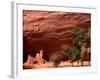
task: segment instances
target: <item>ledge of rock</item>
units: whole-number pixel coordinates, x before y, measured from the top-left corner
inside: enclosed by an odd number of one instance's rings
[[[83,31],[87,31],[90,28],[91,24],[91,14],[87,13],[80,13],[64,12],[58,12],[42,11],[38,11],[24,10],[23,13],[23,24],[24,36],[23,40],[24,42],[23,47],[24,45],[24,51],[28,53],[29,52],[32,50],[40,51],[38,50],[43,49],[44,53],[44,55],[50,55],[56,51],[60,51],[61,49],[61,45],[66,43],[70,45],[74,45],[72,43],[74,36],[73,38],[73,34],[72,30],[74,27],[78,27],[79,26]]]

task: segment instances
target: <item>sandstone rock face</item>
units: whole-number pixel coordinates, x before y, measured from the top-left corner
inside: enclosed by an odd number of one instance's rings
[[[61,46],[62,44],[66,44],[73,45],[73,38],[74,38],[73,34],[72,29],[79,26],[83,31],[87,31],[90,28],[91,24],[91,14],[87,13],[80,13],[64,12],[58,12],[42,11],[38,11],[24,10],[23,13],[23,47],[24,51],[28,53],[32,52],[32,50],[34,50],[38,51],[42,49],[44,51],[44,55],[49,55],[49,56],[53,53],[57,51],[61,51]]]

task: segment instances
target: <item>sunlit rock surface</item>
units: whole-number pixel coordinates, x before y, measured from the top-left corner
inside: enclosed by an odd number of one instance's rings
[[[73,45],[73,40],[74,38],[72,30],[74,27],[78,27],[79,26],[83,31],[87,31],[90,28],[91,24],[91,14],[87,13],[80,13],[64,12],[54,12],[38,11],[24,10],[23,13],[23,29],[24,33],[23,42],[24,43],[23,46],[24,52],[29,53],[33,51],[31,50],[36,50],[38,52],[42,49],[45,56],[49,56],[53,53],[57,51],[60,53],[61,51],[61,46],[62,44],[66,44]]]

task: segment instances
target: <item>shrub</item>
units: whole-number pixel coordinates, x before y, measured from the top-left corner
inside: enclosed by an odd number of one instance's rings
[[[55,67],[59,67],[58,66],[60,63],[62,59],[62,56],[60,54],[56,53],[57,54],[53,54],[50,58],[50,59],[53,63],[54,68]]]
[[[78,61],[80,58],[80,50],[77,48],[70,47],[68,54],[69,55],[69,59],[73,67],[73,62],[76,61]]]

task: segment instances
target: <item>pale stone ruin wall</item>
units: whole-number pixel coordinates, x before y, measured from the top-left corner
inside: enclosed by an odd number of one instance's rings
[[[38,53],[37,52],[35,57],[33,57],[29,55],[28,54],[28,59],[26,63],[29,64],[34,64],[35,61],[37,64],[42,64],[46,62],[43,58],[43,50],[39,50],[41,51]]]

